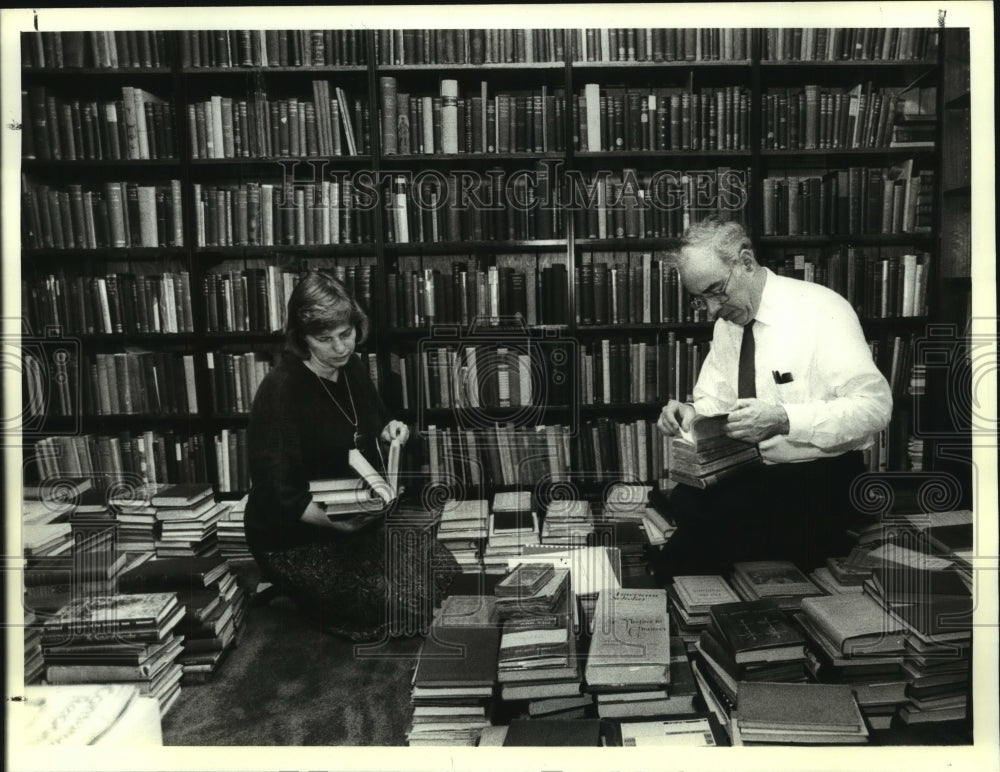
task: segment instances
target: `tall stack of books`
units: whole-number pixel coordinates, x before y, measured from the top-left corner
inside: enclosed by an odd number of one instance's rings
[[[672,584],[668,589],[668,596],[672,602],[670,609],[678,636],[686,642],[693,643],[699,639],[702,630],[706,629],[710,623],[710,609],[714,604],[739,602],[740,598],[723,578],[717,575],[699,575],[695,576],[675,576]]]
[[[197,484],[173,484],[152,496],[151,503],[157,509],[156,516],[162,532],[156,542],[156,555],[161,558],[174,557],[203,556],[217,549],[217,524],[229,506],[226,502],[215,502],[211,485]]]
[[[963,574],[951,560],[896,546],[895,550],[884,550],[886,562],[865,585],[865,592],[908,631],[903,667],[910,680],[907,690],[908,701],[898,712],[904,723],[932,723],[966,718],[971,686],[971,655],[972,596]]]
[[[546,544],[569,546],[586,546],[588,539],[594,532],[594,517],[590,502],[577,500],[556,500],[549,504],[543,521],[541,541]]]
[[[699,415],[693,418],[689,430],[670,440],[670,479],[678,483],[703,489],[709,487],[717,482],[761,463],[757,445],[725,436],[724,428],[729,414]]]
[[[451,553],[464,572],[477,573],[480,569],[480,557],[481,545],[488,535],[489,519],[489,502],[485,500],[476,500],[462,501],[450,499],[443,506],[437,533],[437,538]]]
[[[422,644],[412,682],[411,701],[414,707],[413,722],[407,735],[408,744],[412,746],[437,745],[475,745],[484,729],[489,726],[487,711],[492,703],[495,689],[500,632],[485,598],[470,596],[473,600],[456,603],[446,600]]]
[[[161,715],[165,715],[179,695],[183,667],[176,661],[184,643],[175,631],[185,612],[174,593],[150,593],[146,594],[126,594],[75,599],[45,622],[42,628],[42,642],[46,668],[46,681],[51,684],[109,683],[126,682],[135,684],[141,693],[159,699]]]
[[[174,592],[185,611],[176,631],[184,637],[183,650],[178,659],[183,668],[184,684],[201,683],[209,679],[232,648],[248,604],[248,599],[232,573],[226,560],[218,555],[150,560],[120,577],[120,589],[129,593]]]
[[[792,562],[776,561],[751,561],[736,563],[731,577],[733,586],[744,600],[771,599],[782,609],[791,610],[798,609],[803,598],[823,594]]]
[[[862,744],[867,742],[868,732],[850,686],[833,684],[748,682],[740,684],[739,716],[733,720],[734,744]]]
[[[871,729],[887,729],[900,705],[906,702],[907,677],[902,668],[907,634],[904,627],[894,620],[871,598],[861,593],[804,598],[801,612],[793,616],[811,639],[809,668],[814,678],[825,683],[846,683],[850,685]]]
[[[229,509],[217,523],[217,532],[219,551],[227,560],[242,560],[252,558],[246,542],[244,523],[244,515],[248,496],[244,496]]]
[[[605,718],[633,720],[639,718],[647,718],[691,713],[695,711],[698,690],[685,642],[676,635],[670,637],[670,683],[667,689],[630,692],[609,692],[597,694],[599,716]]]
[[[530,700],[529,713],[533,716],[552,716],[567,717],[579,715],[592,700],[581,694],[581,674],[570,612],[569,570],[542,563],[519,564],[495,586],[497,611],[503,623],[498,662],[498,680],[502,687],[501,695],[505,701]]]
[[[770,599],[713,605],[709,610],[710,624],[701,634],[695,648],[704,667],[700,669],[719,700],[731,707],[736,705],[740,682],[755,681],[790,682],[806,680],[807,655],[804,636],[791,622],[786,614]]]
[[[506,573],[509,558],[519,556],[525,546],[539,545],[540,541],[538,517],[529,491],[496,492],[488,520],[488,537],[483,556],[484,569],[488,573]]]
[[[44,668],[44,660],[41,643],[41,631],[39,627],[38,617],[27,607],[24,612],[24,630],[23,634],[24,644],[24,684],[31,684],[37,682],[43,674]]]
[[[606,716],[608,709],[620,715],[655,715],[663,708],[662,703],[670,698],[671,660],[670,630],[666,591],[659,589],[620,589],[601,592],[595,612],[594,628],[588,652],[585,673],[587,691],[597,694],[599,707]]]

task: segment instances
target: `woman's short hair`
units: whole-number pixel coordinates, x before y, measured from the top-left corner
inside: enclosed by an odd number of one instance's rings
[[[309,271],[297,282],[288,301],[285,329],[286,350],[303,360],[309,359],[310,353],[305,339],[306,335],[318,336],[344,324],[354,325],[357,333],[356,343],[360,345],[367,339],[370,328],[369,319],[357,302],[337,279],[323,271]]]
[[[702,246],[710,248],[722,263],[734,263],[745,248],[753,252],[752,241],[741,223],[733,221],[724,221],[713,215],[689,226],[685,232],[678,253],[678,262],[685,262],[684,251],[687,246]]]

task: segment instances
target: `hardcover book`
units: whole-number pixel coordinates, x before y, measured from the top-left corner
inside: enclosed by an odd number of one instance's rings
[[[790,623],[784,612],[772,601],[764,599],[755,601],[720,604],[711,606],[709,610],[712,625],[719,638],[728,648],[737,664],[805,658],[804,638]]]

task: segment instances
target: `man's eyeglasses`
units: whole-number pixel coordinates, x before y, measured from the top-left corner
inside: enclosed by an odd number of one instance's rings
[[[694,295],[690,302],[690,306],[694,311],[708,310],[708,301],[712,300],[722,305],[729,299],[726,290],[734,272],[739,263],[734,263],[724,284],[719,290],[706,292],[701,295]]]

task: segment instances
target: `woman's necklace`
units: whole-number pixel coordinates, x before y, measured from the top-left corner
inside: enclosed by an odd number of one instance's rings
[[[355,430],[353,436],[354,446],[357,450],[362,436],[358,430],[358,418],[349,379],[345,374],[343,375],[348,392],[353,415],[353,420],[330,391],[319,374],[313,371],[325,393],[336,406],[352,426]]]

